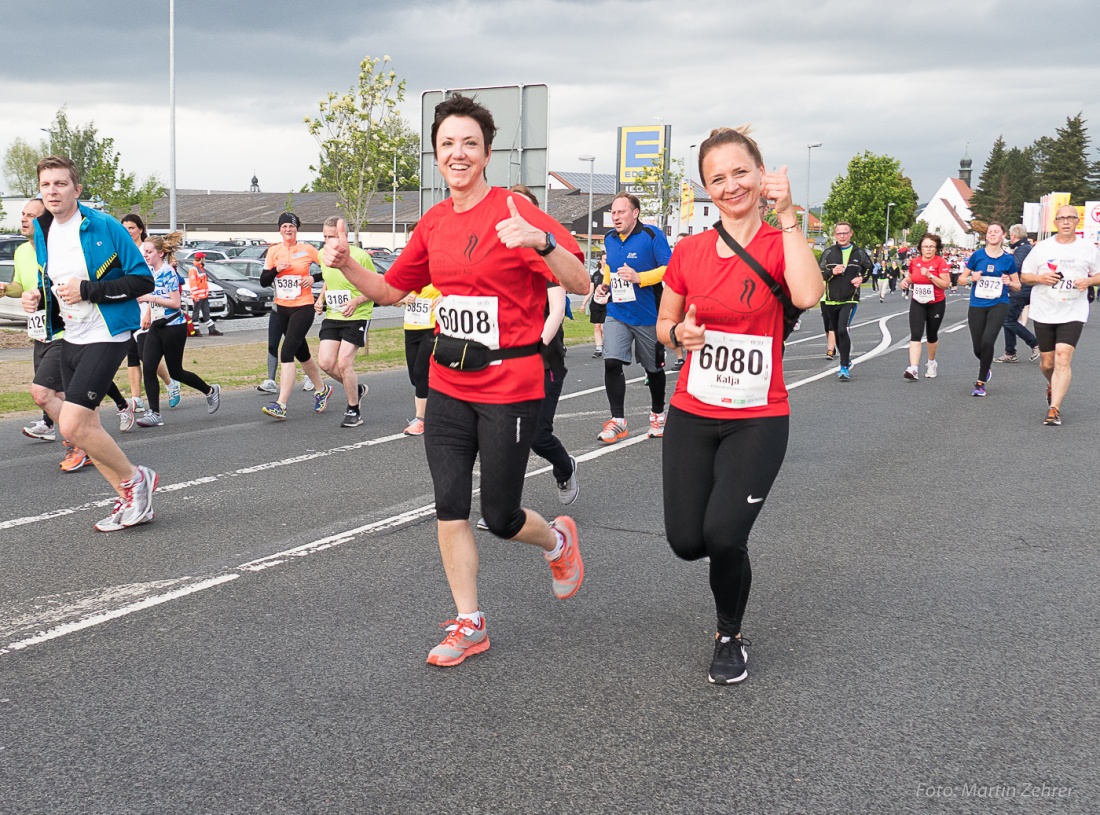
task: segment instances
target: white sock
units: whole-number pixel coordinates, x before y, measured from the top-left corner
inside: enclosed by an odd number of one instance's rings
[[[457,619],[461,621],[470,621],[475,627],[479,628],[482,626],[483,616],[482,612],[479,610],[471,614],[463,614],[461,613],[457,615]]]
[[[720,638],[720,642],[724,644],[725,643],[727,643],[731,641],[732,637],[728,636],[721,636]]]
[[[557,541],[557,545],[553,550],[545,553],[545,558],[549,561],[557,560],[562,554],[564,550],[565,540],[564,534],[554,526],[550,530],[555,534]]]

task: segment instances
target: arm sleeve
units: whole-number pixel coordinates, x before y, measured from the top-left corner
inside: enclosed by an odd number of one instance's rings
[[[82,299],[92,303],[116,302],[133,299],[152,292],[155,288],[155,284],[151,275],[126,274],[113,280],[91,281],[81,281],[80,290]]]
[[[662,282],[667,270],[667,266],[661,266],[655,269],[639,273],[639,285],[643,287],[655,285]]]

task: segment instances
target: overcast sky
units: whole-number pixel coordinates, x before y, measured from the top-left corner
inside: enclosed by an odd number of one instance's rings
[[[303,123],[330,90],[344,92],[355,80],[362,57],[390,55],[395,72],[408,81],[403,117],[419,130],[420,94],[431,89],[543,83],[550,85],[550,168],[587,172],[578,155],[595,154],[597,172],[614,172],[616,127],[663,122],[672,126],[672,154],[681,158],[715,126],[752,123],[768,166],[788,164],[796,202],[805,199],[808,142],[823,142],[813,153],[810,201],[817,206],[852,156],[866,150],[898,157],[924,202],[957,167],[968,142],[976,180],[994,139],[1002,133],[1009,145],[1025,146],[1081,110],[1100,142],[1099,1],[1065,0],[1048,5],[1018,0],[729,0],[658,2],[643,0],[330,0],[324,2],[176,0],[177,182],[180,188],[246,189],[255,171],[265,192],[296,190],[310,181],[317,150]],[[0,58],[0,151],[17,137],[37,141],[62,104],[75,124],[94,121],[101,135],[114,137],[125,170],[169,178],[168,0],[44,0],[5,10]]]

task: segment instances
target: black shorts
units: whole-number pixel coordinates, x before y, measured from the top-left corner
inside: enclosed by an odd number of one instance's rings
[[[62,339],[49,342],[34,341],[33,358],[34,373],[33,384],[58,392],[63,391],[63,381],[61,367],[61,349]]]
[[[510,539],[520,532],[526,520],[521,503],[527,463],[542,403],[542,399],[506,404],[467,403],[430,388],[428,396],[425,426],[425,450],[433,482],[437,519],[441,521],[466,520],[470,517],[473,466],[480,456],[480,482],[482,513],[490,530],[500,538]]]
[[[319,340],[324,340],[348,342],[358,347],[363,347],[366,343],[366,339],[369,328],[370,320],[338,320],[326,318],[322,323],[319,333]]]
[[[606,304],[601,304],[597,303],[593,300],[589,305],[589,310],[590,322],[593,324],[603,324],[605,321],[607,312],[607,308]]]
[[[107,342],[78,345],[61,339],[61,370],[66,402],[72,403],[94,410],[99,406],[121,365],[126,358],[128,349],[128,342]]]
[[[284,337],[279,357],[281,363],[292,363],[295,359],[303,363],[311,359],[311,355],[306,337],[316,315],[313,305],[305,305],[292,307],[276,305],[276,312]]]
[[[1038,342],[1038,347],[1041,352],[1055,352],[1057,344],[1064,344],[1076,347],[1082,333],[1084,322],[1076,321],[1055,324],[1033,321],[1035,336]]]

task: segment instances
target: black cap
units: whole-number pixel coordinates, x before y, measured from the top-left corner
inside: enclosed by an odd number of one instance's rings
[[[285,212],[279,216],[278,223],[279,228],[286,223],[292,223],[296,228],[300,228],[300,220],[298,216],[291,212]]]

